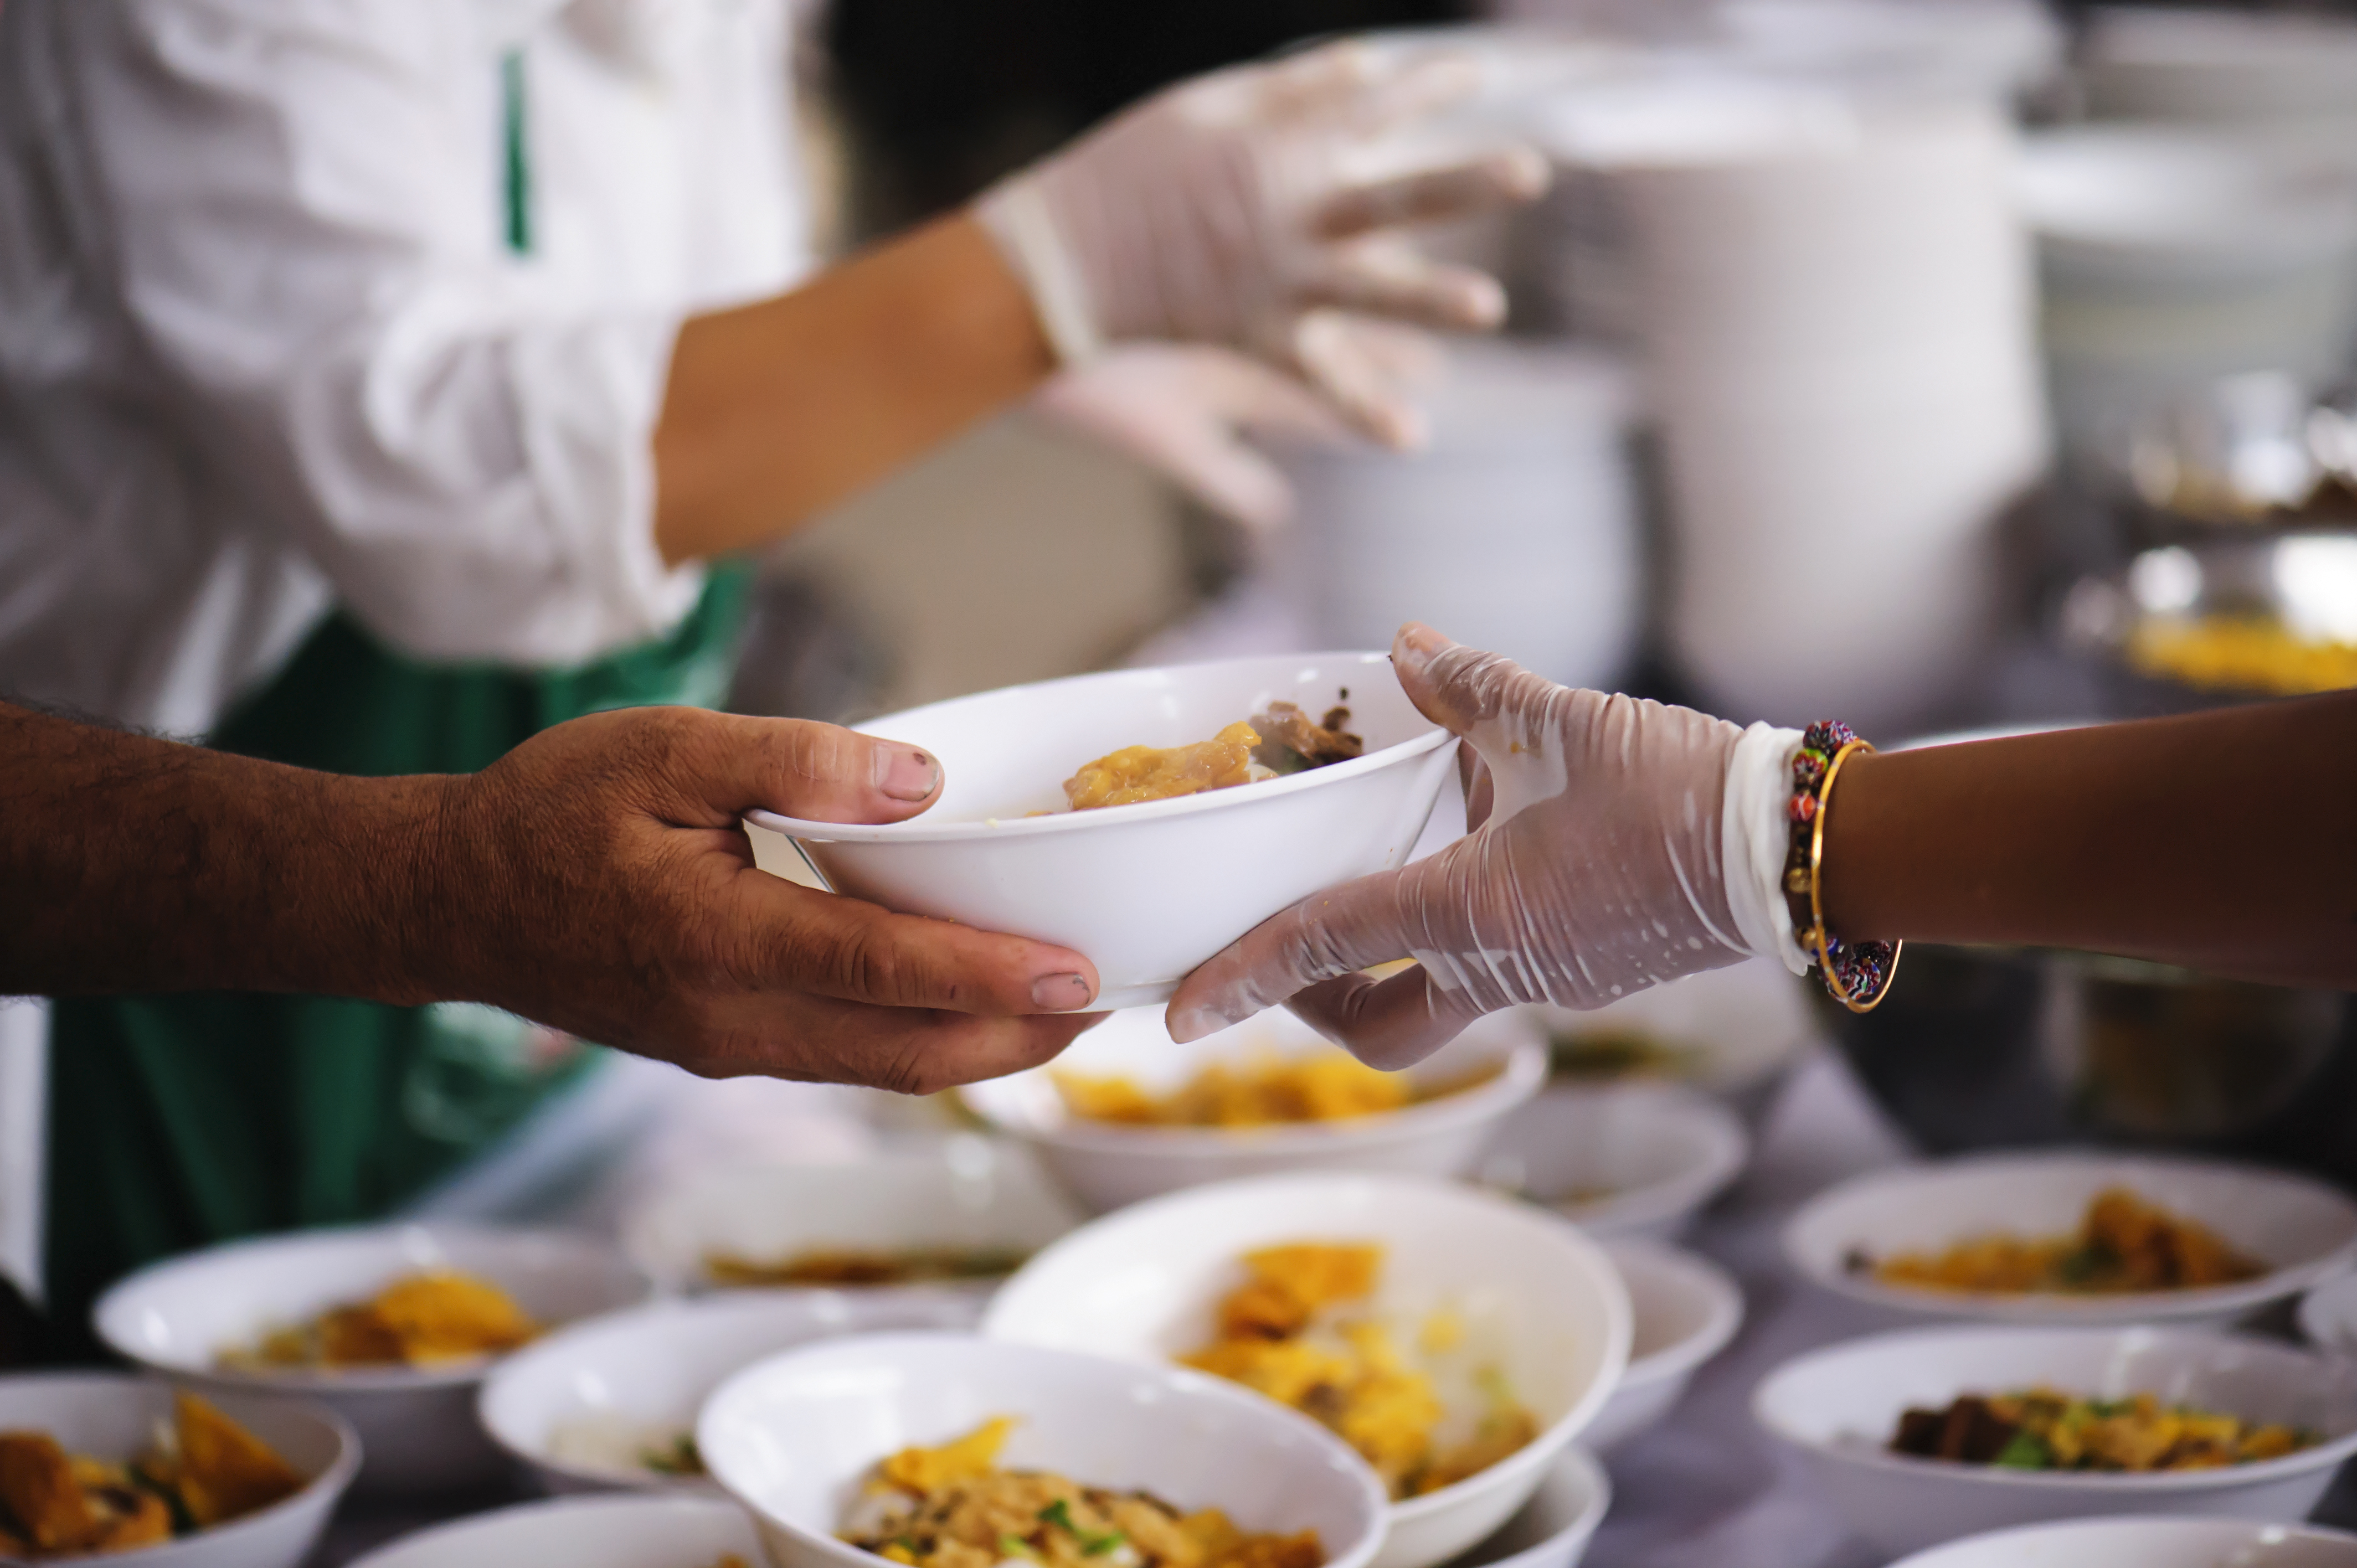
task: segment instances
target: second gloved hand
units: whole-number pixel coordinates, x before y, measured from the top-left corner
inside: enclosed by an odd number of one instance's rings
[[[1722,820],[1738,746],[1758,752],[1771,782],[1789,732],[1742,728],[1690,710],[1554,684],[1505,660],[1411,624],[1394,645],[1398,677],[1422,712],[1466,739],[1481,764],[1468,794],[1472,833],[1428,859],[1327,890],[1272,918],[1188,976],[1169,1005],[1170,1032],[1183,1042],[1286,1000],[1308,1021],[1378,1067],[1402,1067],[1432,1051],[1484,1012],[1537,1001],[1586,1009],[1681,974],[1737,962],[1758,950],[1759,915],[1732,909]],[[1359,971],[1406,956],[1419,965],[1379,983]],[[1752,860],[1747,839],[1734,846],[1739,897]]]
[[[1426,158],[1407,173],[1399,137],[1477,84],[1469,61],[1340,43],[1279,61],[1232,68],[1170,88],[984,195],[974,211],[1030,294],[1050,341],[1066,364],[1084,363],[1107,344],[1159,338],[1243,348],[1302,376],[1366,432],[1398,446],[1418,436],[1415,413],[1391,392],[1361,328],[1369,317],[1447,328],[1489,328],[1503,319],[1504,294],[1486,274],[1426,259],[1405,240],[1405,226],[1458,217],[1535,195],[1545,184],[1545,163],[1533,149],[1508,140]]]

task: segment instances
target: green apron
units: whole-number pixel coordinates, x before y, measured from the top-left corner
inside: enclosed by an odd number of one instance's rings
[[[47,1360],[88,1358],[87,1308],[105,1285],[142,1262],[244,1235],[379,1218],[487,1148],[590,1067],[595,1051],[490,1009],[460,1004],[406,1009],[331,997],[208,993],[59,1001],[52,1006],[45,1271],[48,1312],[38,1349]],[[477,771],[541,729],[591,711],[651,703],[716,704],[726,690],[750,573],[740,567],[716,570],[698,607],[671,637],[571,671],[535,673],[487,666],[426,668],[393,654],[339,613],[322,625],[274,682],[228,715],[211,740],[221,749],[351,775]]]

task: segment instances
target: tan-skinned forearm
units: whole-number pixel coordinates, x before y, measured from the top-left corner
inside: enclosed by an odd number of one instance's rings
[[[1839,774],[1829,810],[1823,875],[1827,924],[1846,936],[2077,948],[2143,957],[2255,980],[2344,987],[2357,985],[2357,692],[2171,718],[1852,759]]]
[[[680,331],[654,443],[657,475],[656,542],[673,564],[754,546],[811,519],[1036,388],[1055,367],[1029,299],[983,230],[963,214],[940,220],[835,266],[787,295],[690,319]]]
[[[444,809],[455,780],[440,777],[356,779],[322,774],[78,723],[0,703],[0,995],[231,989],[330,993],[402,1004],[444,995],[448,955],[432,946],[449,927]]]

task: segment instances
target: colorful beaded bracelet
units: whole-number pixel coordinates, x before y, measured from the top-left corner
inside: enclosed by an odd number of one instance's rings
[[[1878,940],[1846,942],[1828,932],[1823,917],[1820,877],[1827,806],[1839,769],[1851,755],[1875,749],[1839,721],[1821,721],[1808,726],[1792,763],[1793,792],[1788,803],[1790,842],[1783,883],[1798,941],[1814,958],[1830,993],[1852,1013],[1870,1012],[1887,994],[1903,945]]]

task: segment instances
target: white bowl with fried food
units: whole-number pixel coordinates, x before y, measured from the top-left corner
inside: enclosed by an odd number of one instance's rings
[[[353,1424],[364,1444],[363,1491],[438,1490],[491,1480],[505,1472],[507,1461],[474,1420],[475,1392],[494,1358],[479,1356],[426,1365],[276,1366],[235,1359],[273,1332],[299,1326],[335,1308],[368,1300],[392,1283],[422,1273],[459,1273],[493,1284],[543,1329],[643,1300],[650,1284],[614,1246],[570,1232],[435,1224],[393,1224],[303,1232],[229,1244],[153,1265],[122,1281],[101,1298],[93,1314],[98,1335],[115,1353],[202,1391],[297,1393],[327,1405]]]
[[[477,1406],[483,1429],[548,1491],[561,1493],[631,1488],[715,1493],[718,1487],[692,1460],[692,1439],[701,1405],[716,1388],[747,1366],[795,1346],[854,1333],[895,1329],[969,1327],[979,1305],[956,1296],[903,1292],[858,1293],[825,1290],[756,1290],[683,1300],[663,1300],[588,1319],[556,1331],[502,1359],[484,1381]]]
[[[315,1403],[285,1397],[210,1395],[218,1408],[305,1478],[301,1489],[269,1506],[156,1545],[108,1553],[104,1561],[151,1568],[295,1568],[307,1559],[361,1463],[359,1441],[347,1423]],[[0,1433],[46,1433],[70,1454],[124,1464],[148,1449],[174,1412],[174,1390],[160,1380],[113,1373],[16,1373],[0,1377]]]
[[[1379,1275],[1366,1307],[1441,1385],[1472,1366],[1475,1379],[1529,1413],[1535,1433],[1525,1444],[1459,1480],[1392,1504],[1379,1568],[1430,1568],[1492,1533],[1529,1498],[1559,1454],[1598,1416],[1622,1375],[1632,1334],[1629,1295],[1608,1255],[1571,1224],[1530,1206],[1442,1180],[1358,1174],[1309,1174],[1244,1178],[1173,1194],[1097,1219],[1040,1253],[995,1296],[983,1326],[986,1336],[1166,1367],[1211,1341],[1220,1304],[1246,1279],[1243,1253],[1292,1242],[1372,1243],[1383,1249]],[[1443,1420],[1461,1425],[1474,1414],[1458,1399],[1443,1398]],[[1432,1328],[1448,1322],[1446,1351],[1434,1346]]]
[[[1480,1020],[1444,1049],[1400,1074],[1381,1075],[1408,1098],[1397,1108],[1344,1118],[1244,1126],[1148,1124],[1096,1120],[1076,1114],[1059,1085],[1059,1077],[1127,1080],[1157,1099],[1173,1096],[1213,1068],[1243,1074],[1271,1061],[1291,1065],[1343,1055],[1289,1014],[1278,1009],[1184,1046],[1170,1041],[1159,1007],[1120,1012],[1076,1040],[1053,1064],[960,1090],[962,1101],[996,1132],[1029,1142],[1049,1168],[1086,1208],[1098,1212],[1207,1182],[1290,1171],[1348,1169],[1448,1177],[1470,1170],[1501,1120],[1535,1094],[1544,1075],[1544,1052],[1518,1016],[1502,1013]]]
[[[752,1520],[737,1505],[720,1498],[643,1495],[569,1498],[508,1507],[415,1532],[354,1562],[350,1568],[717,1568],[733,1557],[735,1568],[762,1568],[766,1562]]]
[[[2183,1517],[2083,1519],[1992,1531],[1942,1544],[1907,1557],[1890,1568],[2357,1568],[2357,1535],[2299,1524]]]
[[[624,1217],[620,1234],[629,1257],[667,1292],[799,1287],[796,1275],[839,1284],[858,1272],[929,1265],[935,1273],[977,1270],[974,1277],[914,1283],[883,1282],[857,1285],[857,1294],[955,1292],[969,1298],[978,1317],[980,1296],[1026,1258],[1080,1222],[1082,1214],[1029,1149],[1012,1140],[958,1134],[931,1144],[839,1162],[740,1164],[698,1168],[649,1196]]]
[[[2357,1252],[2357,1200],[2318,1180],[2288,1173],[2216,1161],[2087,1151],[1991,1155],[1876,1171],[1835,1187],[1803,1207],[1783,1230],[1784,1255],[1801,1275],[1835,1293],[1908,1315],[2027,1323],[2099,1324],[2149,1322],[2226,1326],[2347,1268]],[[2097,1196],[2116,1189],[2202,1230],[2249,1261],[2257,1273],[2232,1283],[2104,1294],[1945,1289],[1885,1282],[1876,1265],[1907,1254],[1931,1259],[1986,1236],[2040,1240],[2076,1233]]]
[[[1730,1106],[1755,1133],[1794,1069],[1814,1049],[1820,1035],[1809,1010],[1806,983],[1790,974],[1773,959],[1755,959],[1719,969],[1704,971],[1625,995],[1603,1007],[1581,1011],[1537,1004],[1523,1010],[1550,1043],[1553,1081],[1556,1087],[1598,1088],[1634,1080],[1680,1084],[1703,1091]]]
[[[781,875],[796,873],[795,843],[834,890],[891,908],[1063,945],[1087,954],[1098,970],[1100,1009],[1164,1002],[1187,973],[1262,920],[1321,888],[1402,864],[1453,772],[1455,740],[1415,710],[1378,651],[1274,656],[1179,667],[1111,671],[993,691],[888,715],[856,727],[931,751],[945,773],[941,797],[920,817],[888,825],[844,825],[753,811],[744,820],[758,864]],[[1203,742],[1282,700],[1318,717],[1339,704],[1365,749],[1352,759],[1233,788],[1088,811],[1070,811],[1061,785],[1086,764],[1131,745],[1173,747]]]
[[[1872,1335],[1800,1356],[1771,1371],[1754,1392],[1753,1414],[1770,1434],[1805,1455],[1827,1496],[1857,1533],[1897,1556],[1975,1532],[2055,1520],[2102,1515],[2190,1514],[2262,1520],[2298,1520],[2316,1504],[2341,1461],[2357,1452],[2357,1369],[2278,1342],[2174,1327],[2046,1328],[2012,1326],[1957,1326]],[[2032,1469],[1915,1456],[1889,1451],[1901,1415],[1910,1408],[1940,1411],[1964,1395],[2005,1395],[2039,1388],[2104,1401],[2149,1393],[2169,1405],[2309,1430],[2319,1440],[2278,1457],[2204,1468],[2125,1471]]]
[[[1016,1422],[997,1462],[1007,1469],[1053,1472],[1084,1487],[1149,1493],[1183,1513],[1216,1508],[1245,1532],[1286,1534],[1314,1529],[1328,1568],[1367,1568],[1383,1539],[1383,1497],[1374,1476],[1345,1444],[1308,1420],[1202,1374],[957,1335],[897,1334],[856,1337],[787,1352],[738,1373],[710,1398],[697,1427],[698,1444],[713,1477],[757,1517],[779,1568],[874,1568],[875,1557],[838,1537],[877,1463],[906,1447],[948,1444],[1002,1416]]]
[[[1550,1088],[1504,1118],[1476,1168],[1480,1180],[1552,1208],[1598,1237],[1633,1236],[1670,1242],[1684,1234],[1706,1208],[1740,1176],[1749,1158],[1750,1142],[1737,1114],[1711,1096],[1672,1083],[1627,1082],[1591,1088]]]
[[[1632,1341],[1629,1361],[1618,1386],[1581,1441],[1604,1454],[1661,1422],[1676,1405],[1699,1369],[1726,1348],[1742,1325],[1745,1301],[1737,1282],[1717,1264],[1693,1253],[1642,1239],[1621,1238],[1604,1244],[1630,1294],[1632,1311]]]

